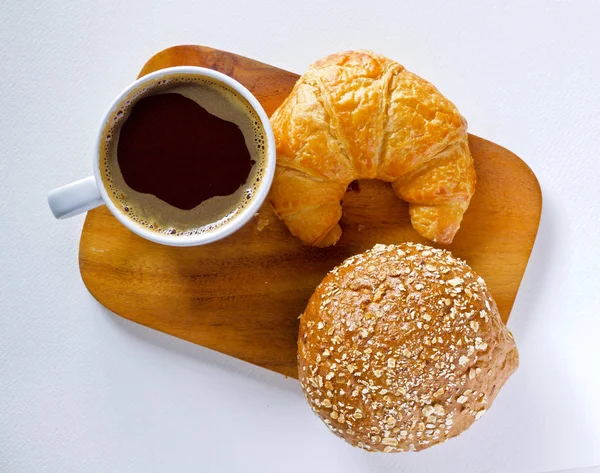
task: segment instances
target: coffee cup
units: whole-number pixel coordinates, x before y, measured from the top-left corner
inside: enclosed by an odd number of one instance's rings
[[[238,230],[254,216],[266,198],[273,179],[276,160],[274,137],[267,115],[256,98],[236,80],[214,70],[190,66],[163,69],[147,75],[134,82],[118,95],[102,120],[93,157],[93,175],[51,191],[48,196],[49,207],[57,219],[67,218],[103,205],[126,227],[137,235],[157,243],[175,246],[191,246],[207,244],[222,239]]]

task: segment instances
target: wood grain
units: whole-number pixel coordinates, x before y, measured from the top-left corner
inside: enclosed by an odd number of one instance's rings
[[[82,233],[79,258],[82,277],[91,294],[104,306],[123,317],[155,329],[290,376],[296,376],[296,353],[297,319],[315,287],[329,270],[346,258],[380,243],[395,243],[405,241],[426,241],[411,228],[406,204],[395,197],[388,184],[376,181],[360,181],[358,191],[349,191],[344,198],[343,235],[336,247],[321,249],[308,247],[292,236],[274,214],[269,204],[264,205],[257,216],[238,232],[222,241],[201,247],[177,248],[158,245],[145,240],[128,231],[103,207],[89,212]],[[520,158],[502,147],[470,134],[470,146],[475,162],[478,180],[476,192],[459,231],[450,249],[469,263],[487,282],[496,300],[504,321],[508,318],[536,236],[541,210],[541,192],[534,174]],[[271,114],[291,91],[298,75],[234,54],[199,46],[177,46],[158,53],[142,69],[141,75],[161,68],[178,65],[198,65],[224,72],[244,84]],[[258,221],[269,223],[260,231]]]

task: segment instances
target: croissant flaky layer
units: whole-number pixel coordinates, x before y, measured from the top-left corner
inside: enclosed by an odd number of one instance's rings
[[[308,244],[321,247],[336,244],[342,232],[339,222],[342,215],[341,201],[349,184],[356,179],[377,179],[389,182],[398,197],[408,202],[412,225],[419,234],[431,240],[446,244],[451,243],[473,194],[475,186],[475,172],[468,144],[466,121],[451,102],[432,85],[386,57],[367,51],[351,51],[331,55],[314,63],[298,81],[292,92],[270,119],[277,144],[277,165],[270,198],[275,210],[293,234]]]

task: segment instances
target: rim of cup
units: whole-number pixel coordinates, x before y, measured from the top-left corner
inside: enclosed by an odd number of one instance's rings
[[[138,79],[122,91],[113,101],[102,120],[100,130],[96,142],[94,165],[94,176],[100,193],[105,204],[113,215],[127,228],[138,235],[156,243],[173,246],[193,246],[207,244],[225,238],[243,227],[259,210],[266,198],[270,189],[275,171],[276,159],[275,139],[267,114],[256,98],[249,90],[236,80],[220,72],[214,70],[196,66],[177,66],[159,70],[146,75]],[[116,206],[107,191],[105,182],[101,175],[100,166],[100,150],[104,145],[105,128],[112,115],[133,92],[148,83],[180,74],[193,75],[211,79],[224,84],[238,93],[249,103],[256,113],[265,132],[267,145],[266,162],[259,186],[250,204],[230,220],[221,226],[203,233],[188,235],[171,235],[154,232],[137,223]]]

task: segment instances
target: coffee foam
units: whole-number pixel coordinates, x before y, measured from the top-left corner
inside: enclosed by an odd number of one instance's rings
[[[104,128],[100,154],[100,171],[110,197],[115,206],[126,216],[144,228],[159,233],[180,236],[203,234],[217,229],[228,223],[250,205],[260,186],[267,162],[268,149],[266,133],[261,124],[260,119],[250,104],[236,91],[225,85],[210,79],[182,74],[175,77],[159,80],[140,89],[133,91],[121,107],[112,113]],[[220,118],[234,123],[241,129],[250,155],[255,162],[245,183],[233,195],[212,197],[190,210],[182,210],[167,203],[150,194],[139,193],[127,185],[118,166],[117,151],[120,129],[127,119],[135,103],[144,97],[162,93],[178,93],[196,102],[210,113]]]

